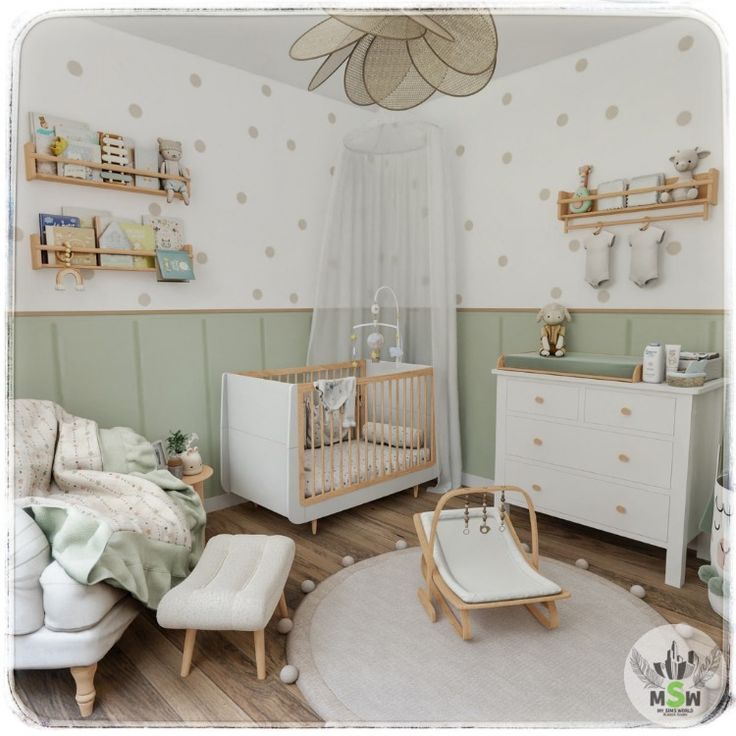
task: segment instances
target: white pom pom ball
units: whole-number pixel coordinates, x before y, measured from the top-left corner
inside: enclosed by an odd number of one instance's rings
[[[350,566],[354,564],[355,562],[354,558],[348,555],[343,557],[341,562],[344,567]]]
[[[398,550],[402,550],[407,548],[408,544],[407,543],[404,539],[398,539],[395,544],[395,548]]]
[[[301,590],[305,593],[309,593],[315,590],[316,586],[315,582],[309,579],[305,579],[301,584]]]
[[[578,568],[586,570],[589,568],[589,564],[587,560],[583,558],[580,558],[576,560],[575,564]]]
[[[280,680],[286,684],[291,684],[295,683],[299,676],[299,672],[298,668],[292,665],[285,665],[280,672]]]
[[[646,596],[646,592],[643,586],[636,584],[630,587],[630,593],[637,597],[642,599]]]
[[[277,625],[277,629],[279,633],[283,634],[287,634],[291,631],[293,627],[293,621],[289,618],[283,618],[278,621]]]
[[[693,627],[688,624],[680,623],[675,626],[675,629],[678,634],[685,639],[689,639],[693,637],[695,633]]]

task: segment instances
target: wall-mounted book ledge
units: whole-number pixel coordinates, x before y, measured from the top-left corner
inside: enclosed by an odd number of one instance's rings
[[[82,167],[110,172],[124,173],[133,176],[137,175],[157,179],[161,182],[165,180],[176,180],[184,182],[191,197],[191,178],[184,177],[108,163],[90,162],[37,153],[33,142],[29,142],[24,145],[24,154],[26,177],[27,181],[36,180],[93,187],[110,190],[134,192],[152,195],[167,196],[167,192],[162,188],[156,189],[99,180],[92,180],[42,172],[38,172],[38,162],[48,162],[58,164],[72,164]],[[175,192],[174,196],[179,199],[183,199],[181,193]]]
[[[598,195],[596,189],[591,189],[589,194],[577,197],[571,192],[559,191],[557,202],[557,218],[564,223],[564,232],[579,229],[592,229],[617,225],[644,224],[651,222],[697,218],[705,220],[709,219],[709,208],[717,204],[718,198],[719,170],[711,168],[708,172],[694,175],[692,182],[679,182],[677,177],[668,178],[663,185],[608,192]],[[689,189],[694,186],[699,190],[695,199],[665,202],[658,202],[650,204],[601,210],[597,209],[598,200],[640,194],[670,191],[683,188]],[[574,212],[570,210],[571,203],[592,200],[593,204],[588,212]]]

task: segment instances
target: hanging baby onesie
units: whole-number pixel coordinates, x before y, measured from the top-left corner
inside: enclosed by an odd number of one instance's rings
[[[643,230],[638,228],[628,237],[631,250],[630,278],[638,287],[643,287],[658,278],[658,247],[665,235],[665,231],[652,225]]]
[[[602,231],[597,234],[591,234],[584,239],[584,247],[586,251],[585,279],[593,288],[597,288],[610,279],[610,249],[614,242],[615,234],[606,231]]]

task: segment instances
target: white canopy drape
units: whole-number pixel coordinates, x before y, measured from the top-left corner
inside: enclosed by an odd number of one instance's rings
[[[456,289],[452,214],[439,128],[423,123],[387,123],[354,132],[346,136],[335,176],[321,256],[307,362],[312,364],[351,360],[351,325],[371,321],[370,307],[377,287],[389,285],[397,295],[401,311],[403,361],[432,365],[435,375],[436,441],[439,470],[438,492],[461,485],[461,466],[456,357]],[[384,291],[380,299],[382,322],[395,322],[393,299]],[[394,344],[394,331],[384,330],[385,344],[383,359],[389,359],[388,347]],[[368,357],[364,330],[358,337],[359,357]]]

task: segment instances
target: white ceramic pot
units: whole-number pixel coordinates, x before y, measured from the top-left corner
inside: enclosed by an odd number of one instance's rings
[[[203,465],[202,458],[197,447],[192,447],[179,455],[183,462],[183,472],[184,476],[189,476],[196,475],[201,472]]]

